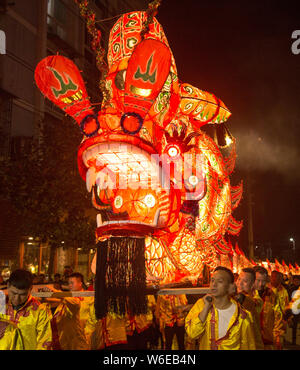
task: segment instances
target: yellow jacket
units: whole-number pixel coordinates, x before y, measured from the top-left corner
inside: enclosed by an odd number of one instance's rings
[[[243,308],[251,313],[251,317],[253,318],[253,329],[255,340],[256,345],[256,349],[260,350],[264,349],[264,347],[261,334],[260,321],[260,314],[262,310],[263,304],[263,300],[259,297],[258,293],[253,292],[253,296],[247,294],[247,296],[245,293],[245,298],[243,302],[242,307]]]
[[[107,316],[102,319],[98,320],[96,318],[94,305],[91,305],[90,308],[89,317],[86,323],[85,332],[86,338],[88,343],[89,349],[95,350],[104,349],[102,348],[118,344],[127,344],[126,323],[126,317],[118,315],[114,313],[108,313]]]
[[[262,297],[263,301],[263,307],[260,316],[261,327],[262,337],[265,349],[269,348],[272,349],[275,342],[282,342],[285,335],[286,325],[283,319],[283,313],[281,309],[278,297],[273,290],[267,287],[264,292]]]
[[[35,298],[30,295],[27,301],[19,310],[14,310],[11,304],[7,302],[6,309],[6,313],[10,321],[14,322],[21,334],[23,345],[25,350],[44,350],[51,349],[52,347],[51,312],[48,305],[41,303]]]
[[[129,314],[128,313],[126,324],[126,329],[127,335],[132,335],[135,330],[139,333],[143,332],[145,330],[151,326],[153,322],[153,311],[155,310],[156,302],[155,298],[152,294],[147,296],[147,301],[148,311],[146,314],[142,314],[133,316]]]
[[[185,315],[179,307],[187,305],[187,300],[186,295],[158,295],[155,313],[155,317],[160,320],[160,327],[162,328],[166,326],[173,326],[176,324],[179,326],[184,326]]]
[[[94,297],[73,297],[69,298],[64,298],[62,302],[58,306],[53,316],[52,322],[53,338],[53,349],[72,350],[83,350],[88,349],[88,344],[85,335],[84,329],[89,316],[90,306],[94,304]]]
[[[2,314],[0,314],[0,350],[23,350],[24,346],[22,336],[20,331],[15,323],[9,320],[9,316]]]
[[[270,287],[278,298],[278,301],[281,311],[284,313],[289,304],[289,298],[287,290],[281,285],[280,284],[277,288],[273,287],[270,286]]]
[[[218,312],[214,305],[212,307],[204,323],[203,324],[199,317],[199,313],[203,310],[204,302],[202,298],[197,301],[188,314],[185,321],[185,328],[187,333],[190,338],[195,339],[199,338],[199,350],[210,350],[214,349],[225,350],[252,350],[256,349],[254,336],[251,321],[251,314],[242,308],[235,300],[231,299],[232,302],[236,307],[235,311],[229,323],[226,335],[222,338],[218,338]]]

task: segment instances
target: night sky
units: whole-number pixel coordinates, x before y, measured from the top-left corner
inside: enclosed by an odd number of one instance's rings
[[[292,53],[292,32],[300,29],[300,5],[290,5],[291,2],[257,1],[237,1],[163,0],[157,16],[164,29],[176,61],[179,78],[182,82],[187,82],[199,88],[213,93],[225,103],[232,113],[227,125],[237,141],[237,165],[232,177],[232,184],[236,185],[243,179],[245,187],[244,197],[234,215],[237,219],[244,219],[244,227],[238,240],[241,248],[247,251],[247,199],[249,178],[253,200],[254,245],[272,246],[273,256],[283,257],[282,250],[291,248],[290,236],[296,240],[296,248],[300,249],[299,213],[300,205],[300,161],[298,141],[300,136],[300,54],[296,55]]]

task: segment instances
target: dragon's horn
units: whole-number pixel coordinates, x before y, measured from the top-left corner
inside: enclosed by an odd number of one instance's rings
[[[99,124],[92,107],[85,87],[85,84],[77,67],[70,59],[59,55],[53,55],[45,58],[39,62],[35,70],[35,80],[38,87],[45,97],[46,97],[66,113],[75,119],[79,125],[83,133],[87,136],[92,136],[99,130]]]

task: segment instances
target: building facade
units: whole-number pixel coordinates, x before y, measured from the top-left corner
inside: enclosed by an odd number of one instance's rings
[[[29,150],[33,138],[38,138],[40,124],[50,119],[60,122],[63,118],[63,114],[50,102],[44,98],[36,86],[34,80],[34,70],[39,61],[46,56],[58,53],[72,59],[82,72],[84,77],[89,95],[92,103],[101,103],[101,98],[98,83],[100,79],[100,73],[96,66],[94,54],[89,43],[90,39],[83,20],[80,15],[78,6],[74,0],[16,0],[12,2],[5,0],[0,0],[0,22],[1,40],[5,42],[5,49],[2,42],[0,57],[0,159],[20,157]],[[46,247],[36,241],[34,235],[28,237],[13,235],[13,224],[19,221],[3,213],[0,222],[0,270],[8,265],[29,268],[36,273],[47,273],[47,259],[49,254]],[[123,13],[135,10],[146,10],[149,1],[103,0],[89,0],[89,6],[96,13],[99,26],[102,32],[103,46],[107,44],[110,29],[118,17]],[[64,265],[70,265],[78,269],[87,276],[89,272],[87,265],[90,261],[90,253],[75,249],[72,253],[66,252],[69,246],[59,246],[53,271],[62,272]],[[8,209],[9,205],[0,199],[3,208]]]

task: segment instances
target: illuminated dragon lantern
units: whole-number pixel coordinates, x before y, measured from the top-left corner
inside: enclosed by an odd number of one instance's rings
[[[214,268],[220,255],[232,255],[232,249],[225,240],[225,233],[238,234],[243,224],[232,217],[232,210],[238,205],[242,192],[242,185],[231,188],[229,178],[234,166],[235,154],[234,148],[229,157],[224,159],[217,145],[200,127],[206,124],[223,125],[230,115],[229,109],[216,96],[185,83],[179,83],[175,62],[162,27],[154,17],[146,34],[140,35],[147,17],[147,12],[133,12],[121,16],[111,30],[108,49],[108,73],[106,77],[107,94],[98,113],[92,109],[81,75],[73,62],[62,56],[49,56],[38,64],[35,74],[36,83],[45,96],[76,120],[84,136],[78,151],[78,165],[80,173],[91,193],[94,207],[98,210],[96,235],[98,244],[96,285],[95,294],[106,298],[104,305],[95,307],[99,318],[105,314],[107,305],[118,311],[124,303],[124,297],[129,295],[133,307],[139,307],[139,290],[145,283],[146,274],[167,283],[185,276],[198,276],[204,264]]]

